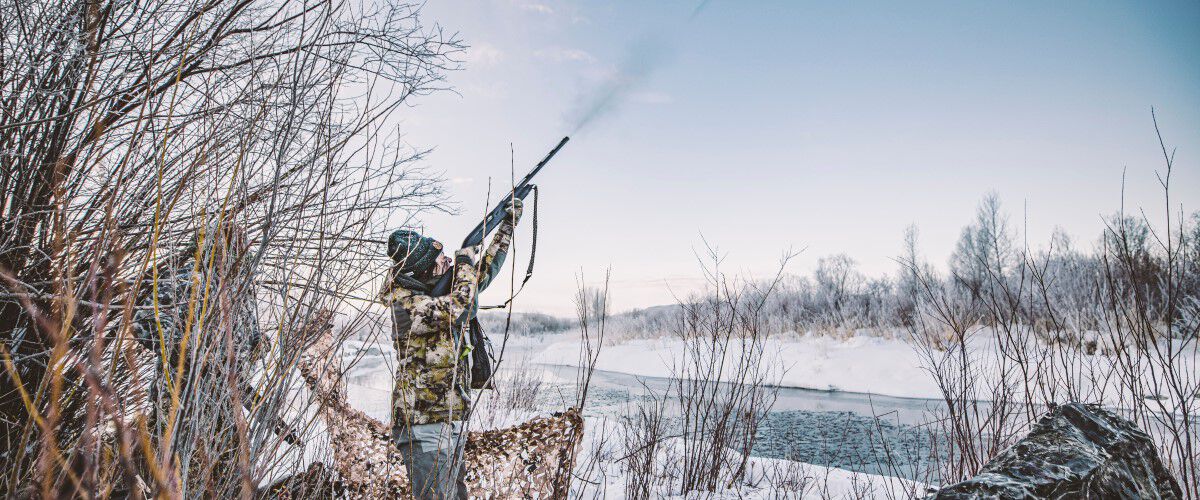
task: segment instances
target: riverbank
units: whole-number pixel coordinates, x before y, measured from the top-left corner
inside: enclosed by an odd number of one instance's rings
[[[903,398],[942,400],[943,394],[934,375],[934,365],[948,361],[947,352],[924,351],[904,339],[903,335],[835,337],[824,335],[785,333],[770,336],[763,341],[763,361],[770,369],[769,383],[782,387],[856,393]],[[1115,359],[1103,354],[1087,354],[1069,346],[1040,344],[1031,339],[1028,352],[1050,351],[1054,354],[1045,358],[1047,365],[1040,368],[1048,383],[1061,385],[1069,383],[1073,393],[1112,408],[1131,408],[1135,397],[1162,398],[1168,408],[1181,406],[1174,396],[1153,385],[1154,377],[1143,377],[1140,397],[1128,391],[1128,381],[1117,380],[1118,372]],[[598,369],[640,376],[669,378],[674,375],[672,367],[682,359],[684,340],[665,335],[659,338],[626,340],[601,348],[596,364]],[[543,364],[576,366],[580,365],[578,333],[569,332],[535,337],[513,337],[508,341],[510,358]],[[976,383],[984,388],[999,382],[1002,355],[999,336],[985,329],[977,329],[969,337],[966,351],[975,370]],[[1172,369],[1193,387],[1200,387],[1200,346],[1191,341],[1191,347],[1180,352]],[[1147,358],[1140,361],[1146,371],[1164,370],[1156,360]],[[731,366],[738,355],[734,345],[727,361]]]
[[[845,340],[821,335],[779,335],[768,338],[763,345],[764,361],[773,368],[768,382],[783,387],[874,394],[905,398],[938,399],[941,395],[934,380],[923,367],[923,362],[913,348],[899,339],[856,336]],[[672,337],[651,339],[637,339],[603,347],[596,364],[598,369],[641,376],[668,378],[673,377],[672,364],[678,360],[678,353],[684,352],[683,341]],[[510,342],[518,353],[528,353],[530,360],[543,364],[577,365],[579,360],[579,339],[570,332],[539,339],[520,338]]]

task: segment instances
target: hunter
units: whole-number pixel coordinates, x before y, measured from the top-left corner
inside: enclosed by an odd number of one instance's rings
[[[132,315],[131,328],[134,338],[153,355],[155,376],[150,379],[150,421],[160,439],[170,439],[165,448],[180,455],[185,467],[194,457],[203,460],[212,480],[240,480],[249,476],[249,465],[238,458],[245,445],[237,428],[242,405],[250,408],[254,394],[249,384],[250,370],[259,348],[261,333],[257,319],[253,273],[247,259],[249,244],[244,230],[231,222],[213,225],[198,233],[176,266],[163,266],[157,276],[146,281],[141,287],[138,306]],[[287,439],[290,432],[281,432]]]
[[[398,356],[392,406],[392,438],[401,453],[415,497],[419,499],[467,499],[464,477],[464,447],[463,422],[469,416],[471,379],[469,323],[477,311],[477,294],[489,285],[502,268],[522,206],[520,199],[511,199],[506,208],[507,214],[479,262],[475,262],[478,246],[457,250],[453,259],[444,254],[442,243],[411,230],[396,230],[388,240],[388,253],[395,263],[381,298],[391,308],[393,319],[393,340]],[[432,297],[430,291],[441,276],[448,272],[454,273],[450,293],[444,296]]]

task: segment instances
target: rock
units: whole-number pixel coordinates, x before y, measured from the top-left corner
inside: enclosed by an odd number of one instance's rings
[[[1126,498],[1181,499],[1183,494],[1178,483],[1161,461],[1150,438],[1132,423],[1096,406],[1073,403],[1054,408],[1039,420],[1029,435],[991,460],[975,477],[942,489],[933,497],[939,500],[999,498],[1009,499]]]

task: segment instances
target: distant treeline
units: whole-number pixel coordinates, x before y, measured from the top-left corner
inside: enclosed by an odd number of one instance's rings
[[[967,323],[994,326],[997,322],[1023,325],[1041,333],[1082,332],[1104,329],[1106,307],[1129,301],[1145,314],[1145,320],[1166,325],[1195,312],[1200,284],[1200,213],[1172,219],[1170,227],[1155,228],[1144,218],[1118,214],[1107,217],[1105,229],[1090,242],[1075,242],[1061,228],[1055,231],[1048,246],[1035,249],[1022,242],[995,194],[988,194],[980,203],[973,221],[963,229],[945,272],[938,271],[919,255],[916,226],[906,231],[902,255],[897,258],[899,270],[892,276],[869,278],[858,271],[855,261],[844,254],[821,258],[811,276],[788,278],[777,293],[770,296],[763,310],[774,331],[843,330],[869,329],[908,330],[918,323],[923,303],[934,302],[953,310]]]
[[[508,314],[503,312],[482,312],[478,317],[485,331],[489,333],[503,334],[506,330],[512,335],[541,335],[562,332],[574,327],[576,322],[572,319],[557,317],[552,315],[540,313],[513,313],[510,322]]]
[[[1115,214],[1106,218],[1106,228],[1091,241],[1075,242],[1060,227],[1045,247],[1034,249],[1022,242],[995,194],[989,194],[980,202],[973,221],[964,228],[944,272],[940,271],[920,257],[916,226],[906,229],[897,272],[889,276],[869,277],[860,272],[854,259],[845,254],[822,257],[811,275],[788,275],[765,301],[761,313],[770,332],[810,332],[840,334],[902,332],[918,324],[919,305],[933,298],[958,311],[970,324],[1018,323],[1050,336],[1104,330],[1106,302],[1135,300],[1151,321],[1164,325],[1196,312],[1200,295],[1200,212],[1171,218],[1170,227],[1156,227],[1143,217]],[[668,305],[630,311],[610,317],[612,331],[623,337],[653,337],[671,333],[677,326],[680,308]],[[573,321],[542,314],[514,314],[510,332],[531,335],[560,332],[573,327]],[[491,332],[503,330],[504,315],[484,315]]]

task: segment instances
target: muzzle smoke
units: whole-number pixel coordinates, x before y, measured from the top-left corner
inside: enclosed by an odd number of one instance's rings
[[[665,43],[661,39],[653,38],[644,40],[633,45],[618,66],[615,72],[590,91],[579,96],[573,109],[565,115],[565,122],[573,125],[570,135],[574,136],[590,126],[598,119],[615,111],[628,100],[631,93],[644,84],[650,75],[666,61],[667,50]]]

